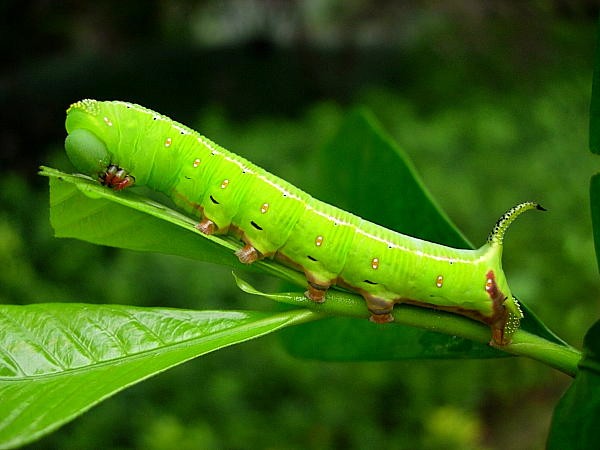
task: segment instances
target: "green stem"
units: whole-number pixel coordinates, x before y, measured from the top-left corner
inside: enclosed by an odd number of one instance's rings
[[[490,343],[490,329],[483,324],[466,318],[448,313],[433,311],[416,307],[399,305],[395,308],[394,313],[395,322],[426,329],[432,331],[463,337],[477,342]],[[581,357],[581,352],[574,348],[566,345],[550,341],[544,338],[521,329],[514,333],[510,344],[503,346],[493,345],[498,349],[514,355],[528,357],[543,363],[571,376],[575,376],[577,372],[577,365]]]
[[[393,310],[394,323],[412,326],[432,331],[460,337],[483,343],[490,343],[490,329],[485,325],[470,319],[454,314],[407,305],[397,305]],[[575,376],[577,372],[577,365],[581,357],[581,352],[567,345],[559,344],[523,330],[518,330],[512,337],[512,343],[504,346],[494,346],[500,350],[515,355],[528,357],[543,363],[571,376]],[[257,290],[236,276],[237,285],[247,293],[263,296],[278,302],[305,307],[317,312],[330,315],[355,317],[367,319],[369,314],[361,297],[353,294],[336,291],[329,291],[327,295],[327,301],[321,304],[316,304],[307,299],[300,293],[289,293],[267,294]]]
[[[580,351],[572,347],[559,344],[547,340],[541,337],[519,329],[513,336],[512,343],[505,348],[504,350],[510,353],[521,356],[526,356],[541,362],[574,377],[578,371],[577,366],[582,356]]]
[[[489,327],[469,319],[447,313],[433,311],[407,306],[397,306],[394,311],[395,322],[418,327],[429,330],[462,337],[483,343],[490,343],[490,331]],[[512,337],[512,342],[504,346],[493,346],[498,349],[515,355],[528,357],[543,363],[571,376],[575,376],[577,372],[577,365],[581,357],[581,352],[572,347],[553,342],[524,330],[518,330]]]

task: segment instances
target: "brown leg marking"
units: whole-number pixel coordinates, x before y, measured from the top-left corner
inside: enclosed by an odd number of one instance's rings
[[[363,292],[362,294],[366,301],[369,310],[371,314],[369,321],[380,324],[394,321],[392,314],[394,303],[393,301],[382,299]]]
[[[386,313],[375,313],[371,312],[371,315],[369,319],[371,322],[380,324],[392,322],[395,320],[390,312]]]
[[[214,234],[217,228],[214,222],[206,218],[202,220],[194,227],[199,230],[203,233],[207,235],[210,235]]]
[[[498,327],[492,324],[491,328],[492,332],[492,338],[489,343],[490,346],[502,346],[507,344],[510,343],[510,340],[505,340],[504,335],[504,330],[502,327]]]
[[[250,264],[260,259],[261,255],[252,245],[246,244],[243,248],[235,252],[236,256],[239,258],[240,262],[246,264]]]
[[[327,290],[329,286],[324,286],[308,281],[307,291],[305,291],[305,296],[312,301],[316,303],[322,303],[325,301],[325,297]]]

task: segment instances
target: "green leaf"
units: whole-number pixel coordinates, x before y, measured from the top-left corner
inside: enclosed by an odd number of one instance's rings
[[[598,430],[600,426],[600,321],[597,321],[588,331],[584,339],[584,345],[583,356],[578,365],[579,369],[573,382],[561,399],[554,412],[548,443],[548,449],[555,450],[566,448],[580,450],[588,449],[593,450],[600,448],[600,434]],[[589,145],[592,153],[600,154],[600,34],[598,34],[596,49],[590,110],[589,137]],[[590,202],[594,241],[597,263],[600,270],[600,173],[591,177],[590,186]]]
[[[161,308],[145,308],[111,305],[57,304],[38,304],[25,306],[1,305],[0,313],[0,448],[12,448],[32,441],[68,422],[108,397],[142,380],[203,354],[252,339],[303,321],[315,319],[317,315],[307,310],[296,310],[278,313],[227,311],[196,311]]]
[[[322,200],[354,213],[366,219],[402,233],[427,240],[458,248],[473,248],[465,236],[459,231],[436,203],[425,187],[406,153],[387,135],[370,112],[361,109],[353,112],[346,119],[335,136],[321,152],[316,166],[322,170],[317,179],[321,183],[315,186],[315,195]]]
[[[600,321],[597,321],[588,331],[584,340],[583,356],[578,366],[579,370],[574,381],[561,399],[554,412],[548,443],[548,449],[586,449],[595,450],[600,448],[600,434],[598,430],[600,426]],[[589,145],[592,153],[600,154],[600,35],[599,33],[596,49],[590,110],[589,137]],[[594,241],[597,263],[600,270],[600,173],[591,177],[590,186],[590,202]]]
[[[591,152],[596,154],[600,154],[600,33],[598,33],[594,66],[592,90],[590,109],[589,136],[589,144]],[[591,211],[596,257],[600,271],[600,174],[597,174],[592,177],[590,184],[590,195]],[[600,18],[599,20],[599,30],[600,28]]]
[[[479,358],[496,358],[510,355],[491,347],[487,344],[455,336],[432,332],[401,324],[387,324],[383,326],[375,326],[367,320],[352,318],[339,318],[335,317],[292,329],[284,330],[281,335],[286,339],[286,349],[296,357],[313,358],[329,361],[371,361],[419,359]],[[317,340],[321,342],[317,353],[313,347]]]
[[[237,270],[261,270],[301,286],[305,284],[304,278],[298,272],[270,261],[260,261],[252,265],[243,265],[233,253],[241,247],[240,243],[223,237],[206,236],[195,228],[197,221],[155,201],[139,196],[134,189],[117,192],[106,188],[85,176],[71,175],[43,166],[39,174],[50,178],[50,220],[57,237],[80,239],[96,244],[141,251],[171,254],[233,267]]]
[[[140,197],[130,190],[115,192],[86,177],[61,173],[53,169],[43,167],[41,173],[50,177],[50,218],[56,237],[71,237],[99,244],[141,251],[151,251],[174,254],[222,264],[236,266],[233,245],[210,236],[206,236],[193,228],[196,222],[187,217],[150,200]],[[223,246],[228,247],[229,251],[224,251]],[[170,239],[164,239],[165,234]]]
[[[579,370],[574,381],[560,401],[555,410],[547,447],[551,450],[567,449],[595,450],[600,448],[600,435],[598,431],[600,426],[600,320],[590,328],[584,340],[584,355],[579,365]]]

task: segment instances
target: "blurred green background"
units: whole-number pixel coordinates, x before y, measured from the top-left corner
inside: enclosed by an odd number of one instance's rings
[[[282,1],[272,0],[55,2],[36,0],[28,2],[1,2],[0,11],[3,62],[0,66],[0,302],[18,304],[61,301],[100,302],[206,309],[262,308],[268,305],[237,290],[228,269],[169,256],[141,254],[53,238],[48,219],[47,180],[35,175],[40,164],[71,170],[62,151],[65,109],[74,101],[85,97],[136,101],[186,123],[227,148],[310,191],[310,156],[332,137],[348,110],[366,105],[411,158],[440,205],[474,243],[481,244],[499,214],[522,200],[539,200],[550,212],[525,218],[508,233],[504,263],[514,292],[563,338],[579,347],[586,329],[599,317],[598,279],[589,214],[588,183],[597,163],[587,150],[587,124],[598,11],[595,1],[471,2],[332,0]],[[107,401],[30,448],[119,448],[172,449],[219,448],[324,449],[332,448],[543,449],[553,408],[570,379],[536,362],[516,358],[478,361],[421,361],[343,364],[293,359],[282,351],[276,335],[211,354],[151,379]],[[274,280],[260,279],[259,288],[277,288]]]

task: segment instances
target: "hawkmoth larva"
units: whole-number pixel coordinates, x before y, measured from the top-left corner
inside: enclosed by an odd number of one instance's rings
[[[522,314],[517,300],[512,296],[501,265],[502,241],[507,228],[523,211],[542,207],[532,202],[523,203],[511,209],[497,222],[484,245],[476,250],[456,249],[397,233],[313,198],[296,187],[220,147],[191,129],[151,110],[127,102],[83,100],[71,105],[67,112],[66,128],[69,133],[65,143],[67,154],[77,169],[99,178],[102,183],[116,190],[123,189],[135,183],[166,193],[182,209],[199,217],[198,229],[207,234],[230,234],[239,237],[245,244],[236,254],[243,263],[250,263],[264,257],[276,257],[286,264],[304,272],[307,279],[307,297],[316,302],[325,301],[327,288],[338,283],[362,295],[365,299],[373,321],[380,323],[392,320],[391,312],[395,303],[407,303],[450,311],[484,322],[491,327],[493,344],[502,345],[509,343],[511,335],[517,330]]]

